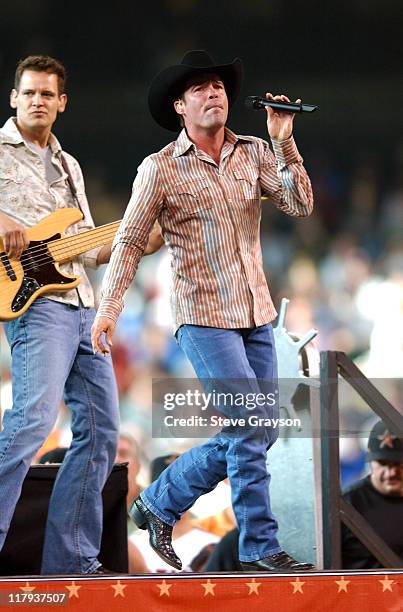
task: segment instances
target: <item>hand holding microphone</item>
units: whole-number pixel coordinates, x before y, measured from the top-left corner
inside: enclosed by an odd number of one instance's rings
[[[285,140],[290,137],[292,131],[294,114],[304,112],[313,112],[318,106],[302,104],[301,100],[297,99],[295,103],[291,103],[289,99],[284,95],[280,95],[274,96],[270,93],[266,93],[266,98],[262,98],[255,96],[248,97],[245,101],[247,108],[254,110],[265,108],[267,112],[267,124],[269,135],[272,139]]]
[[[318,106],[309,104],[303,104],[300,99],[294,103],[276,100],[282,96],[277,96],[276,99],[270,99],[257,96],[248,96],[245,100],[245,106],[250,110],[259,110],[267,107],[268,106],[279,111],[284,112],[300,113],[305,112],[313,112],[318,109]]]

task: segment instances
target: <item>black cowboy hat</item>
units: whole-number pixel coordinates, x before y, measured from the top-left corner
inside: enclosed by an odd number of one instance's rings
[[[161,71],[153,80],[150,87],[148,98],[149,109],[156,122],[161,126],[172,131],[178,131],[180,127],[179,119],[172,102],[183,93],[185,84],[190,77],[207,72],[218,74],[221,78],[224,84],[228,99],[229,107],[234,103],[239,93],[242,81],[243,69],[241,59],[235,58],[231,64],[216,65],[210,55],[205,50],[191,50],[186,53],[182,60],[181,64],[169,67]]]

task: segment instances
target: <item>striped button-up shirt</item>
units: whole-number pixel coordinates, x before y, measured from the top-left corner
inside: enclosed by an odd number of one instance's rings
[[[15,118],[10,118],[0,130],[0,210],[24,227],[33,227],[51,213],[62,208],[78,207],[68,184],[67,175],[62,166],[61,161],[62,148],[54,135],[50,135],[49,141],[56,178],[49,184],[46,175],[45,165],[39,154],[25,142],[15,123]],[[90,251],[70,262],[61,264],[60,269],[63,273],[81,277],[80,285],[75,289],[64,292],[47,293],[44,297],[68,304],[79,305],[79,296],[84,307],[94,307],[94,297],[92,287],[83,266],[97,267],[96,261],[99,248]],[[76,234],[94,227],[85,193],[83,177],[79,164],[71,155],[63,152],[73,179],[81,209],[84,214],[83,220],[68,228],[64,232],[67,236]]]
[[[113,254],[104,278],[101,304],[97,316],[108,316],[116,321],[123,307],[123,295],[133,278],[153,224],[158,219],[170,251],[173,278],[172,305],[175,330],[184,323],[223,328],[250,328],[270,322],[276,315],[263,270],[260,242],[261,196],[265,195],[282,211],[293,216],[308,216],[312,210],[313,200],[310,181],[292,137],[285,141],[272,141],[274,154],[264,140],[249,136],[237,136],[227,128],[219,164],[195,145],[183,129],[177,140],[144,160],[134,181],[132,195],[113,245]]]

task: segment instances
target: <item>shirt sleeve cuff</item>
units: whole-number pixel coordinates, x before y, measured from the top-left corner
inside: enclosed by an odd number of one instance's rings
[[[284,140],[271,139],[273,149],[279,168],[282,169],[289,165],[293,163],[302,163],[302,158],[299,153],[293,137],[291,135],[288,139]]]
[[[124,306],[122,301],[115,298],[109,297],[103,297],[98,308],[97,317],[103,316],[111,319],[117,322],[119,316],[122,311]]]

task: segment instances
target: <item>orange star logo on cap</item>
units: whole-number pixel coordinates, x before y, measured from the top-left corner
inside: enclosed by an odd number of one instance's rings
[[[394,445],[393,441],[398,437],[393,435],[387,430],[385,430],[383,434],[381,436],[377,436],[378,440],[380,440],[381,441],[379,447],[380,449],[386,447],[386,446],[393,449]]]

